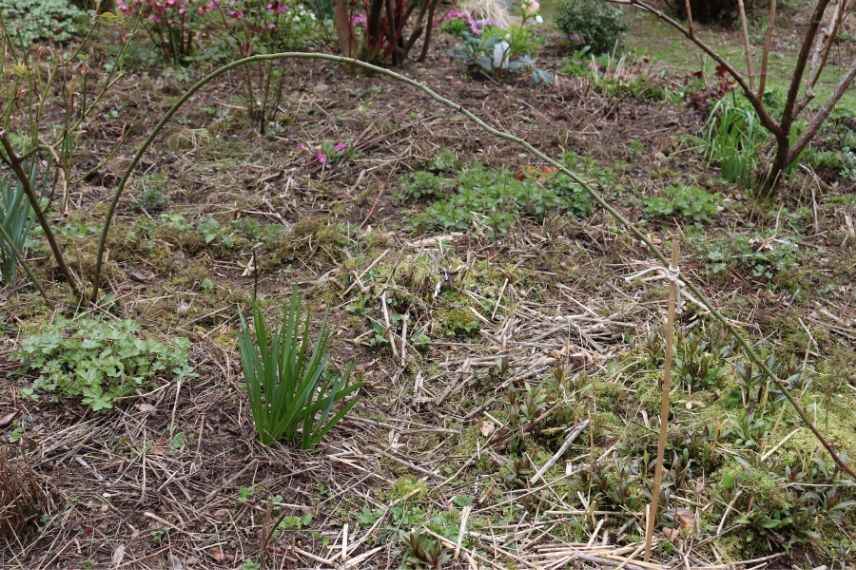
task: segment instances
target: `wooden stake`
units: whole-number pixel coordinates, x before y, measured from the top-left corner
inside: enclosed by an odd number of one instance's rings
[[[744,0],[738,0],[739,11],[741,21],[745,56],[747,68],[747,72],[750,89],[754,91],[754,76],[752,62],[752,56],[748,30],[748,23],[746,15]]]
[[[652,541],[656,522],[659,498],[662,484],[664,456],[668,433],[668,420],[670,408],[670,394],[672,382],[672,375],[674,328],[678,290],[678,276],[674,275],[671,284],[666,321],[664,325],[665,347],[665,358],[661,396],[660,419],[660,428],[654,482],[652,488],[652,495],[647,517],[645,541],[645,559],[649,561]],[[672,237],[672,261],[670,271],[677,270],[679,259],[679,242],[677,236]]]
[[[693,17],[692,13],[691,0],[685,0],[685,11],[686,9],[688,28],[687,26],[689,38],[693,38]]]
[[[776,0],[770,0],[767,28],[763,49],[759,82],[758,97],[763,99],[765,93],[769,55],[774,34],[777,6]]]

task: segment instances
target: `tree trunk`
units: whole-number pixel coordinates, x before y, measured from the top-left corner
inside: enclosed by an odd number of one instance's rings
[[[779,184],[783,178],[786,170],[789,165],[790,153],[790,146],[788,133],[784,133],[782,137],[776,136],[776,154],[773,162],[760,189],[761,196],[768,198],[772,198],[776,193]]]

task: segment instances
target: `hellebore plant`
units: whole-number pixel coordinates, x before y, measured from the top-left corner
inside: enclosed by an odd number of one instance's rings
[[[354,150],[345,143],[341,142],[336,143],[324,142],[317,147],[311,148],[304,144],[298,145],[298,149],[311,155],[311,162],[314,164],[323,168],[334,165],[343,160],[348,159]]]
[[[194,49],[193,39],[201,16],[213,10],[220,3],[216,0],[117,0],[118,10],[127,16],[141,19],[152,40],[161,52],[166,60],[177,65],[184,65]]]
[[[531,74],[532,81],[537,84],[548,84],[553,82],[552,74],[535,66],[535,57],[540,49],[542,41],[526,22],[537,22],[537,11],[539,7],[537,0],[528,0],[523,6],[523,24],[502,28],[487,20],[477,20],[468,12],[457,10],[449,12],[444,19],[442,29],[460,38],[462,43],[451,51],[451,56],[464,62],[473,75],[501,79],[527,72]]]

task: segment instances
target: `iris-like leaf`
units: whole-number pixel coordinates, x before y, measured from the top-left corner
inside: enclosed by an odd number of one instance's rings
[[[283,313],[282,323],[276,332],[268,330],[264,315],[257,303],[252,309],[255,339],[242,315],[238,342],[247,391],[256,431],[261,442],[265,444],[283,441],[305,448],[311,448],[318,444],[355,405],[357,399],[345,400],[358,391],[362,383],[349,383],[350,369],[341,378],[328,370],[330,329],[324,324],[314,344],[310,337],[310,315],[302,311],[300,296],[295,292]]]

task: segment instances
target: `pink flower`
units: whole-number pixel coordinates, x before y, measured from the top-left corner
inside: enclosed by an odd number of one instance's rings
[[[348,149],[348,145],[344,143],[338,143],[334,146],[334,150],[338,153],[341,153]]]
[[[230,10],[229,12],[229,16],[234,19],[239,20],[243,18],[244,14],[241,10]]]
[[[327,164],[328,160],[328,158],[326,154],[322,151],[321,150],[317,150],[314,154],[313,156],[316,161],[321,165],[323,166]]]
[[[351,21],[351,25],[354,27],[365,27],[367,24],[367,18],[365,14],[357,14],[352,16]]]

